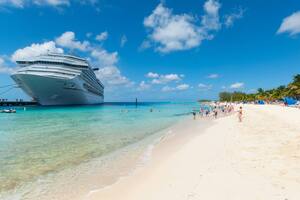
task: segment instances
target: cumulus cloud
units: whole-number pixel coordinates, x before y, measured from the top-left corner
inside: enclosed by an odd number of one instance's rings
[[[190,86],[187,84],[181,84],[177,86],[176,89],[179,90],[185,90],[189,89]]]
[[[123,47],[124,47],[127,42],[127,38],[126,35],[124,35],[121,37],[120,46]]]
[[[1,73],[4,74],[10,74],[14,72],[15,70],[14,68],[10,67],[7,66],[4,58],[0,57],[0,75]]]
[[[0,65],[1,67],[4,63],[4,59],[0,57]]]
[[[154,84],[165,84],[173,81],[177,82],[181,80],[181,75],[175,74],[167,74],[165,75],[160,75],[152,80],[151,83]]]
[[[199,82],[198,87],[200,90],[204,90],[204,91],[212,89],[212,85],[202,84],[204,83],[200,83]]]
[[[111,53],[104,49],[100,48],[94,48],[91,52],[91,56],[95,59],[100,66],[110,66],[115,65],[118,61],[118,52],[111,52]]]
[[[122,75],[119,69],[115,66],[106,66],[108,67],[103,67],[99,69],[96,73],[97,76],[105,85],[110,86],[121,86],[119,85],[125,86],[129,86],[133,85],[133,82],[132,82],[126,77]]]
[[[117,66],[118,60],[118,53],[116,52],[109,52],[106,50],[98,47],[91,50],[91,57],[93,60],[94,64],[100,67],[100,69],[96,72],[96,76],[104,83],[104,85],[109,87],[112,86],[124,86],[128,87],[133,85],[134,83],[129,79],[125,76],[123,76],[121,72]]]
[[[235,21],[242,18],[244,15],[245,10],[241,8],[239,9],[237,9],[239,10],[235,12],[227,15],[225,15],[225,21],[224,23],[226,27],[232,27]]]
[[[45,42],[40,44],[38,43],[34,43],[24,48],[16,50],[12,55],[11,58],[13,61],[30,58],[31,57],[40,56],[38,55],[49,53],[47,52],[56,53],[62,53],[65,51],[61,48],[58,48],[55,43],[56,42],[50,41],[49,42]]]
[[[94,5],[96,4],[96,0],[82,0],[78,1],[72,0],[0,0],[0,7],[6,7],[23,8],[28,7],[33,5],[36,6],[43,6],[58,7],[69,6],[72,4],[70,3],[75,3],[88,4]]]
[[[195,17],[191,15],[187,14],[173,14],[172,9],[167,8],[161,3],[153,10],[152,14],[144,19],[144,26],[149,30],[148,40],[144,41],[142,46],[149,47],[151,42],[155,45],[157,51],[164,53],[175,51],[190,49],[199,46],[203,40],[208,40],[213,38],[212,31],[216,31],[220,29],[221,25],[219,18],[219,10],[221,6],[219,2],[215,0],[207,0],[204,5],[204,14],[201,19],[201,25],[198,25]]]
[[[242,82],[237,82],[230,85],[231,90],[232,89],[239,89],[244,87],[244,83]]]
[[[207,78],[212,79],[214,79],[219,78],[219,74],[211,74],[207,76]]]
[[[164,92],[180,91],[183,91],[188,89],[191,87],[187,84],[181,84],[179,85],[178,85],[175,87],[166,86],[162,87],[161,91],[162,90]]]
[[[103,41],[107,39],[108,37],[108,32],[106,31],[104,32],[103,32],[97,35],[95,39],[99,41]]]
[[[56,44],[62,47],[67,48],[74,50],[76,49],[82,51],[87,51],[90,45],[91,44],[87,41],[79,42],[81,41],[76,40],[75,35],[75,33],[70,31],[68,31],[64,33],[55,40]]]
[[[290,34],[292,36],[300,33],[300,11],[298,11],[287,17],[283,19],[282,23],[280,27],[277,32],[277,34],[286,33]]]
[[[149,89],[150,87],[151,89],[151,85],[146,83],[145,81],[141,81],[138,87],[139,92],[140,91],[144,91]]]
[[[57,6],[66,5],[70,5],[70,1],[68,0],[36,0],[32,1],[34,4],[39,5],[44,5]]]
[[[225,22],[220,21],[220,13],[221,5],[218,0],[207,0],[203,6],[204,14],[201,16],[197,16],[185,13],[181,14],[174,14],[172,9],[168,8],[162,3],[161,3],[153,10],[151,14],[144,19],[144,27],[147,29],[148,33],[147,39],[143,41],[139,49],[142,50],[152,47],[154,47],[156,51],[163,53],[167,53],[175,51],[179,51],[191,49],[200,46],[204,40],[210,40],[214,38],[217,31],[221,29],[223,23],[227,27],[232,26],[236,20],[243,17],[244,10],[240,9],[236,12],[224,16]]]
[[[68,0],[33,0],[35,1],[27,0],[0,0],[0,6],[6,6],[19,8],[23,8],[26,6],[32,5],[43,6],[55,6],[53,7],[62,6],[66,6],[70,5],[70,1]]]
[[[155,8],[155,9],[151,15],[144,19],[144,26],[150,30],[149,40],[157,45],[156,50],[166,53],[172,51],[188,49],[195,47],[199,45],[202,39],[201,35],[197,26],[194,24],[195,20],[192,16],[186,14],[178,15],[173,15],[172,10],[167,8],[161,3]]]
[[[214,0],[209,0],[207,1],[206,1],[203,7],[204,7],[205,15],[202,16],[202,18],[201,23],[203,27],[202,28],[207,31],[214,30],[218,30],[221,28],[221,24],[219,20],[219,10],[221,6],[221,5],[218,1]]]
[[[151,78],[158,78],[159,76],[159,74],[151,72],[150,71],[147,75],[146,73],[146,77]]]

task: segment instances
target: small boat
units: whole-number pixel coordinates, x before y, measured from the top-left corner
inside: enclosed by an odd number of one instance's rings
[[[3,109],[5,110],[1,110],[0,112],[3,113],[16,113],[16,110],[12,109]]]

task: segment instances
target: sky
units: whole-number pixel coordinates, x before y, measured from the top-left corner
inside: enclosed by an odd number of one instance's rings
[[[9,75],[17,69],[16,60],[35,56],[49,52],[72,54],[88,59],[92,66],[101,68],[95,73],[105,86],[105,101],[134,101],[136,97],[141,101],[192,101],[200,99],[217,99],[220,91],[241,91],[249,93],[254,92],[259,88],[268,89],[289,83],[294,75],[300,72],[300,2],[296,0],[168,0],[161,1],[157,0],[40,0],[0,0],[0,98],[12,99],[21,98],[27,100],[31,99],[19,89],[15,88],[8,91],[1,86],[15,84]]]

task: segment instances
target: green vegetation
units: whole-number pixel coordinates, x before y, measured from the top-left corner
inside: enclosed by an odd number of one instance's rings
[[[222,101],[252,101],[259,100],[272,101],[279,100],[285,97],[292,97],[298,99],[300,98],[300,74],[298,74],[294,76],[293,81],[286,86],[282,85],[277,88],[268,90],[265,90],[261,88],[258,89],[256,93],[246,94],[248,93],[238,92],[223,92],[219,93],[219,100]]]
[[[201,99],[197,101],[200,103],[211,102],[212,100],[205,99]]]

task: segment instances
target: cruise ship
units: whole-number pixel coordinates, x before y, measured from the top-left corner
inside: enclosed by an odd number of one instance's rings
[[[104,86],[96,77],[94,71],[99,69],[97,68],[92,68],[86,59],[70,55],[47,53],[49,54],[42,55],[28,59],[25,59],[16,61],[20,68],[20,69],[11,75],[11,76],[20,88],[37,102],[41,105],[74,105],[97,104],[103,103],[104,99]]]

